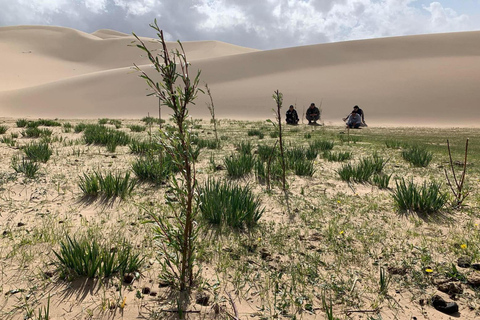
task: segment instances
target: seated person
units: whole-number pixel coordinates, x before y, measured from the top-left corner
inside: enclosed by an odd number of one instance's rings
[[[347,125],[348,128],[354,128],[358,129],[362,123],[362,120],[359,114],[358,114],[354,111],[352,111],[348,118]]]
[[[317,124],[316,121],[320,119],[320,110],[316,107],[314,103],[311,103],[310,107],[307,109],[306,114],[306,119],[310,122],[307,124],[311,125],[315,125]]]
[[[363,110],[358,107],[358,105],[355,105],[353,108],[352,114],[354,112],[356,112],[361,118],[361,126],[367,126],[366,122],[365,124],[364,114]],[[351,115],[350,113],[347,117],[343,118],[343,121],[347,121]]]
[[[287,110],[286,115],[286,123],[292,125],[297,125],[299,121],[298,115],[293,105],[290,105],[289,110]]]

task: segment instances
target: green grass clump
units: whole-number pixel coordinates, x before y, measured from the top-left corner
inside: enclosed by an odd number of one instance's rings
[[[24,119],[18,119],[16,122],[17,127],[22,128],[26,127],[26,126],[28,122],[28,120]]]
[[[239,154],[233,154],[224,158],[224,164],[227,171],[227,175],[232,178],[240,178],[250,173],[254,166],[255,161],[253,155],[249,153],[241,153]]]
[[[129,145],[130,151],[131,153],[139,155],[152,154],[158,153],[161,148],[160,144],[155,141],[151,140],[146,140],[140,141],[136,139],[132,139]]]
[[[305,148],[301,147],[293,147],[289,148],[284,151],[285,161],[287,170],[294,169],[297,162],[304,162],[306,159],[306,152]]]
[[[265,208],[261,208],[261,202],[253,193],[249,186],[243,187],[231,182],[223,181],[215,181],[209,178],[203,186],[199,187],[198,194],[199,210],[203,219],[211,224],[228,226],[234,228],[241,228],[245,227],[249,228],[255,226],[263,214]]]
[[[135,173],[138,179],[143,182],[149,182],[159,184],[166,180],[170,175],[171,173],[176,171],[176,167],[174,165],[170,156],[166,155],[162,158],[158,156],[146,155],[148,156],[137,158],[132,165],[132,169]]]
[[[372,183],[376,186],[381,189],[388,189],[389,184],[392,174],[389,175],[381,173],[382,174],[374,174],[372,178]]]
[[[220,143],[214,139],[204,139],[196,137],[192,142],[200,149],[206,148],[209,149],[219,149],[220,147]]]
[[[35,162],[25,158],[22,158],[21,163],[18,158],[19,157],[14,157],[13,156],[11,165],[13,169],[14,169],[16,173],[21,173],[25,174],[26,177],[33,179],[36,175],[39,169],[39,165]]]
[[[108,146],[111,151],[112,146],[123,146],[129,144],[131,140],[130,136],[127,133],[102,126],[103,125],[87,125],[83,133],[84,141],[85,139],[86,144],[96,144]]]
[[[102,245],[95,239],[86,236],[79,239],[73,239],[67,235],[65,240],[60,241],[60,252],[53,251],[57,259],[57,265],[60,270],[62,278],[67,279],[84,276],[88,278],[107,277],[117,274],[123,275],[132,272],[139,271],[143,263],[144,258],[140,258],[139,253],[133,253],[132,247],[124,241],[119,247],[112,250],[110,246]]]
[[[278,131],[271,131],[269,134],[270,137],[274,139],[278,138],[279,136],[279,135]]]
[[[250,141],[242,141],[239,143],[235,144],[235,148],[242,154],[252,154],[253,148],[252,143],[251,145]]]
[[[37,127],[30,127],[28,128],[27,128],[23,131],[21,133],[23,137],[31,138],[46,137],[50,136],[52,135],[52,131],[48,129],[40,129]]]
[[[426,213],[428,214],[438,212],[446,203],[447,199],[447,195],[441,191],[441,184],[434,181],[429,183],[424,182],[421,186],[416,185],[412,180],[407,183],[403,178],[396,181],[396,188],[393,193],[393,199],[399,210],[421,213]]]
[[[293,169],[296,175],[299,176],[307,176],[312,177],[315,171],[313,164],[313,161],[311,161],[304,159],[305,160],[296,161],[293,165]]]
[[[163,123],[167,122],[163,119],[160,119],[149,116],[148,116],[141,118],[141,121],[148,125]]]
[[[265,162],[266,161],[271,158],[275,158],[279,153],[278,149],[276,146],[264,145],[258,145],[257,148],[257,152],[259,159]]]
[[[323,156],[323,158],[327,160],[327,161],[336,162],[340,162],[344,161],[349,160],[352,158],[352,153],[347,151],[348,152],[340,152],[324,151]]]
[[[387,148],[398,149],[400,149],[403,145],[403,143],[401,141],[393,139],[388,139],[384,141]]]
[[[5,143],[7,145],[12,147],[15,146],[16,141],[13,137],[12,134],[11,136],[2,136],[4,137],[0,138],[0,142]]]
[[[261,130],[257,129],[250,129],[249,131],[248,129],[248,133],[247,131],[248,136],[258,136],[259,139],[263,139],[264,138],[264,134]]]
[[[324,151],[333,149],[334,145],[334,143],[333,141],[321,140],[315,140],[309,143],[309,147],[315,150]]]
[[[107,118],[102,118],[98,120],[98,124],[100,125],[104,125],[108,123],[109,119]]]
[[[0,125],[0,134],[5,134],[7,132],[8,128],[8,127],[4,125]]]
[[[133,132],[144,132],[146,130],[146,126],[138,125],[131,125],[127,127]]]
[[[405,150],[402,151],[402,155],[403,159],[409,162],[416,167],[427,167],[431,161],[433,157],[433,154],[424,147],[420,146],[412,146]]]
[[[137,183],[137,179],[131,179],[129,171],[124,175],[120,173],[106,173],[105,175],[100,172],[95,172],[88,174],[84,173],[78,184],[84,195],[84,197],[96,197],[100,196],[106,200],[119,197],[123,200],[131,194]]]
[[[354,166],[350,164],[345,164],[337,171],[340,177],[344,181],[351,181],[355,182],[360,183],[368,182],[372,175],[381,173],[386,162],[386,160],[382,157],[375,153],[372,157],[365,158],[361,159],[359,163]]]
[[[88,124],[82,123],[77,123],[79,124],[75,125],[74,130],[75,133],[79,133],[82,132],[86,129],[87,125]]]
[[[115,126],[116,129],[118,129],[122,127],[122,121],[117,119],[110,119],[108,123]]]
[[[68,133],[72,131],[73,127],[71,123],[67,122],[63,124],[63,131],[66,133]]]
[[[50,158],[53,152],[50,148],[48,143],[30,143],[32,144],[27,144],[23,149],[28,159],[29,159],[35,162],[41,162],[46,163]]]

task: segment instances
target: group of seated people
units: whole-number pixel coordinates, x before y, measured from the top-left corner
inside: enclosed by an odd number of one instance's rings
[[[356,105],[355,105],[352,112],[342,120],[345,121],[348,128],[359,128],[362,126],[366,126],[363,110]],[[308,125],[318,125],[317,122],[320,118],[320,110],[316,107],[314,103],[312,103],[307,110],[305,116],[308,121]],[[297,125],[299,121],[298,115],[292,104],[286,112],[286,123],[292,125]]]

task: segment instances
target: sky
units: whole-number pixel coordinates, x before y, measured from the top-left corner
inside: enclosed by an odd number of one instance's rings
[[[196,40],[216,40],[247,47],[265,50],[323,43],[394,36],[450,32],[480,30],[480,0],[440,0],[436,1],[420,0],[116,0],[0,0],[0,26],[27,25],[49,25],[73,28],[90,33],[100,29],[111,29],[130,34],[134,32],[140,36],[154,37],[156,33],[148,26],[156,19],[169,40],[191,41]]]

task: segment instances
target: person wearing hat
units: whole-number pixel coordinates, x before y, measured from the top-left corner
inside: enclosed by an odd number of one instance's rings
[[[310,107],[307,109],[306,114],[306,119],[310,122],[307,124],[312,125],[317,125],[316,121],[320,119],[320,110],[316,107],[314,103],[311,103]]]
[[[293,105],[290,105],[289,110],[287,110],[286,115],[286,123],[290,125],[297,125],[299,121],[298,115]]]

